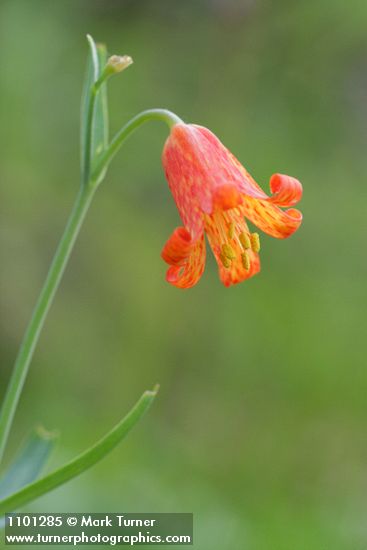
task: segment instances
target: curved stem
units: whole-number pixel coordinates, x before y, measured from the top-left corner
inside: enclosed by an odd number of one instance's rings
[[[169,110],[163,109],[150,109],[140,113],[123,126],[113,139],[105,152],[101,157],[91,176],[91,183],[95,185],[99,183],[100,176],[105,170],[127,137],[143,124],[148,121],[153,120],[164,121],[170,128],[176,124],[184,123],[179,117]]]
[[[47,277],[35,307],[20,348],[9,383],[0,414],[0,461],[1,461],[18,402],[27,374],[30,362],[48,311],[52,302],[77,236],[93,195],[93,189],[86,187],[82,187],[78,195],[75,204],[49,270]]]
[[[75,241],[97,185],[103,176],[108,165],[126,138],[136,129],[149,120],[158,120],[166,122],[169,127],[182,122],[180,118],[170,111],[162,109],[150,109],[139,114],[128,122],[114,138],[98,163],[97,167],[90,178],[90,165],[91,159],[87,156],[83,181],[73,209],[50,268],[45,282],[35,307],[20,348],[7,390],[0,414],[0,463],[2,458],[19,399],[27,374],[29,366],[47,314],[52,302],[74,245]],[[99,85],[93,84],[87,124],[87,136],[91,134],[93,119],[95,100]],[[91,150],[91,141],[87,141],[87,152]]]

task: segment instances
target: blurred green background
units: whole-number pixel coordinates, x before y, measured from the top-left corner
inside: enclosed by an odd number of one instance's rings
[[[136,112],[149,107],[167,107],[186,120],[210,127],[265,188],[272,172],[295,175],[304,183],[304,226],[286,242],[262,237],[262,272],[258,277],[228,290],[221,286],[212,257],[197,288],[184,292],[167,285],[159,250],[179,220],[159,162],[167,128],[154,122],[140,129],[119,153],[94,201],[39,344],[19,408],[8,454],[17,449],[31,428],[38,423],[62,433],[49,467],[59,465],[96,440],[128,410],[145,388],[161,383],[160,396],[147,416],[114,453],[88,473],[28,506],[33,511],[193,512],[195,516],[195,548],[202,550],[360,550],[367,548],[367,374],[365,357],[367,276],[366,247],[367,9],[366,2],[219,0],[102,0],[2,0],[0,6],[0,86],[1,394],[5,388],[20,340],[79,185],[79,104],[87,50],[85,33],[107,43],[110,53],[131,54],[136,64],[109,84],[111,133]]]

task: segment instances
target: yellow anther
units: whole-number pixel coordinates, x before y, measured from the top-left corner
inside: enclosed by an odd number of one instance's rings
[[[239,241],[240,239],[241,244],[245,250],[251,248],[251,241],[250,236],[246,233],[242,232],[239,236]]]
[[[229,268],[231,265],[231,260],[226,257],[223,253],[220,253],[220,259],[222,263],[225,268]]]
[[[246,252],[245,252],[241,254],[242,264],[245,269],[248,270],[250,269],[250,257],[248,253]]]
[[[235,223],[233,222],[231,222],[228,227],[228,237],[231,239],[233,239],[235,231]]]
[[[254,252],[257,253],[260,251],[260,238],[258,233],[252,233],[251,236],[251,247]]]
[[[234,259],[236,257],[235,253],[233,249],[229,244],[225,243],[222,246],[222,254],[227,258],[230,260]]]

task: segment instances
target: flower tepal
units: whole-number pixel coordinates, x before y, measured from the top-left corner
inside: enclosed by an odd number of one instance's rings
[[[188,288],[196,284],[204,271],[205,263],[205,232],[218,264],[220,279],[226,287],[249,278],[260,271],[259,253],[260,247],[259,233],[250,233],[246,218],[265,233],[277,238],[286,238],[297,230],[303,220],[300,211],[292,208],[302,197],[302,184],[295,178],[275,173],[270,179],[271,196],[267,195],[240,163],[210,130],[200,126],[189,124],[175,124],[164,146],[162,161],[168,183],[184,226],[176,228],[163,248],[162,257],[169,265],[166,277],[168,282],[180,288]]]

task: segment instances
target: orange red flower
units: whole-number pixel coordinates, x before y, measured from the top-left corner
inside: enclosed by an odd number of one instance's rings
[[[262,231],[276,238],[286,238],[297,230],[302,220],[301,211],[292,208],[302,197],[302,187],[298,179],[280,174],[274,174],[270,179],[271,196],[266,195],[242,165],[211,131],[201,126],[183,123],[174,125],[164,147],[162,161],[168,183],[184,226],[175,229],[163,249],[162,257],[169,265],[166,277],[168,282],[179,288],[189,288],[196,284],[205,270],[205,232],[218,264],[220,279],[226,287],[249,278],[260,271],[259,253],[260,241],[258,233],[251,233],[246,222],[247,218]]]

